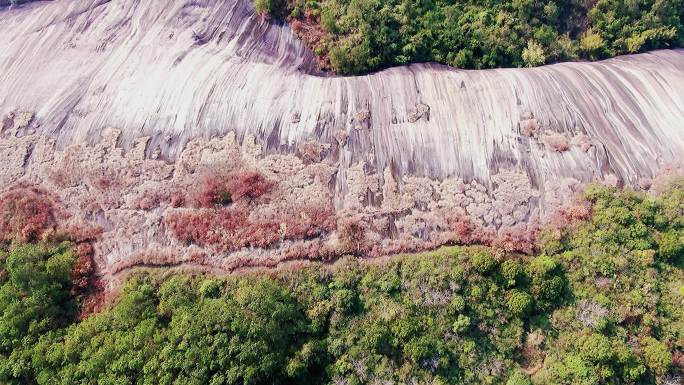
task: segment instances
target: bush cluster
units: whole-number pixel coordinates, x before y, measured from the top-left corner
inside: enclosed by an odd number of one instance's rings
[[[279,18],[286,17],[297,25],[316,23],[320,28],[307,28],[299,32],[306,41],[314,45],[314,49],[325,64],[340,74],[361,74],[391,66],[419,62],[435,61],[462,68],[483,68],[536,66],[552,62],[583,59],[596,59],[660,48],[676,47],[684,44],[684,5],[681,0],[599,0],[595,1],[573,0],[566,1],[550,0],[537,1],[527,0],[432,0],[428,1],[386,0],[254,0],[257,12]],[[312,37],[306,33],[316,33]]]
[[[203,175],[198,185],[192,192],[192,199],[197,207],[210,208],[220,206],[226,206],[241,200],[251,201],[264,195],[273,189],[274,183],[266,179],[262,174],[257,171],[251,170],[240,170],[225,173],[217,172],[208,172]]]
[[[266,248],[283,240],[301,240],[314,238],[333,231],[336,225],[335,213],[331,207],[297,206],[283,212],[271,218],[253,218],[245,207],[225,207],[176,212],[166,217],[166,223],[173,235],[180,241],[214,247],[217,251],[226,252],[234,251],[246,247]]]
[[[14,241],[28,242],[38,240],[46,233],[54,229],[56,223],[53,204],[45,192],[32,187],[19,187],[11,189],[0,196],[0,243],[10,243]]]

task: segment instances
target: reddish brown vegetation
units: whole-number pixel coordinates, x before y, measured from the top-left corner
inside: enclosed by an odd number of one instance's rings
[[[198,207],[210,208],[219,205],[231,203],[232,199],[225,185],[225,182],[215,177],[210,177],[206,176],[200,183],[197,189],[195,190],[193,195],[195,203]]]
[[[266,179],[262,174],[256,171],[242,171],[232,174],[231,183],[227,188],[234,200],[238,200],[242,198],[255,199],[269,192],[273,188],[274,184]]]
[[[319,239],[298,243],[296,243],[286,249],[283,254],[281,261],[315,260],[330,261],[334,260],[341,255],[338,250],[335,250],[323,241]]]
[[[94,269],[93,263],[94,247],[89,243],[81,243],[76,246],[75,249],[77,259],[71,274],[73,285],[73,289],[74,293],[81,293],[85,291],[90,287]]]
[[[182,207],[185,203],[186,199],[186,195],[183,191],[179,190],[175,190],[170,194],[169,201],[170,205],[175,208]]]
[[[446,220],[454,234],[455,240],[458,244],[465,245],[476,245],[493,246],[499,248],[508,253],[519,253],[532,254],[536,249],[538,232],[535,227],[529,229],[523,225],[503,229],[497,234],[494,230],[485,228],[472,222],[469,218],[457,217]]]
[[[313,15],[310,10],[306,10],[303,16],[296,18],[289,18],[288,20],[290,27],[297,36],[305,42],[308,46],[314,50],[319,46],[325,42],[326,33],[320,22],[320,18]],[[322,56],[318,58],[320,68],[328,68],[329,65],[327,56]]]
[[[266,248],[282,240],[298,240],[316,237],[331,231],[335,228],[335,218],[332,208],[304,207],[294,207],[274,218],[268,219],[252,219],[244,208],[226,208],[179,212],[167,217],[166,222],[174,236],[181,241],[213,246],[220,251],[232,251],[245,247],[253,247]]]
[[[587,220],[591,218],[592,212],[592,208],[590,202],[578,202],[578,203],[560,210],[561,215],[565,218],[566,221],[573,222]]]
[[[99,312],[105,308],[108,302],[107,297],[107,293],[102,286],[102,282],[98,280],[93,282],[87,294],[83,299],[81,311],[79,315],[79,319],[84,319],[91,315]],[[113,293],[109,295],[115,296]]]
[[[62,227],[61,232],[65,234],[66,238],[76,243],[91,242],[96,240],[102,235],[103,229],[99,226],[95,226],[83,223],[76,224],[69,224]]]
[[[545,145],[549,147],[553,150],[557,152],[562,152],[566,151],[570,149],[570,145],[569,140],[565,134],[558,133],[552,132],[547,132],[543,137],[543,141]]]
[[[0,241],[5,242],[10,242],[15,239],[19,239],[23,242],[28,242],[38,240],[49,231],[54,229],[56,225],[53,203],[45,192],[36,188],[28,187],[16,187],[0,196]]]
[[[684,370],[684,353],[682,352],[676,351],[673,355],[672,360],[672,364],[679,367],[680,369]]]
[[[518,225],[518,226],[502,230],[490,245],[497,247],[509,253],[516,253],[533,254],[537,247],[537,230],[529,230],[523,225]]]
[[[75,250],[76,262],[71,273],[72,285],[72,294],[83,298],[83,305],[80,317],[84,318],[102,309],[104,296],[101,284],[97,279],[95,275],[94,255],[95,251],[93,244],[102,234],[102,228],[98,226],[94,226],[82,223],[65,226],[60,232],[65,234],[68,239],[75,243]]]
[[[157,191],[148,189],[143,191],[136,199],[134,205],[136,209],[145,210],[150,210],[159,206],[161,202],[169,200],[169,197],[165,193],[161,191]]]
[[[570,228],[575,224],[581,221],[589,220],[591,218],[593,211],[592,205],[588,202],[579,200],[575,202],[559,209],[549,217],[546,226],[546,232],[548,233],[552,231],[559,234],[559,238],[568,228]]]
[[[229,204],[241,200],[246,200],[250,201],[260,197],[268,192],[273,188],[274,184],[257,171],[244,170],[225,173],[208,173],[204,175],[198,187],[193,194],[193,199],[197,207],[210,208]]]
[[[463,245],[488,245],[492,243],[494,239],[494,232],[479,225],[474,223],[470,219],[458,216],[460,217],[447,218],[447,225],[449,226],[450,230],[454,232],[456,242]]]
[[[304,239],[317,237],[334,230],[336,226],[336,217],[333,208],[328,206],[323,207],[302,205],[290,208],[287,212],[283,213],[280,218],[281,228],[285,228],[284,235],[284,239]]]
[[[119,186],[119,178],[116,172],[105,167],[100,167],[95,170],[89,174],[88,179],[91,186],[100,191],[105,191],[113,188]]]
[[[368,246],[366,236],[366,228],[360,220],[355,218],[351,218],[349,219],[341,220],[338,225],[339,253],[346,254],[361,255],[368,251]]]

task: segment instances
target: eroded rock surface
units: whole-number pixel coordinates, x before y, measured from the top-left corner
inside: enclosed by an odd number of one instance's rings
[[[174,163],[145,156],[149,138],[139,138],[128,152],[117,145],[121,132],[111,128],[103,131],[100,141],[92,145],[76,144],[58,150],[54,138],[37,134],[0,139],[0,151],[7,155],[0,170],[0,184],[6,189],[18,184],[37,186],[54,194],[68,216],[63,221],[100,226],[104,232],[95,244],[97,264],[103,276],[113,276],[135,264],[159,265],[189,262],[227,271],[247,265],[272,265],[286,260],[332,258],[344,254],[382,255],[407,250],[420,250],[459,240],[453,221],[467,220],[480,230],[492,233],[517,226],[526,229],[540,217],[540,191],[532,187],[526,174],[520,170],[504,170],[492,176],[494,182],[492,190],[477,182],[454,178],[434,179],[413,176],[397,177],[388,169],[371,171],[363,161],[345,169],[333,154],[340,151],[338,144],[331,148],[308,144],[315,156],[306,151],[284,154],[267,154],[252,136],[239,143],[234,133],[211,139],[196,139],[188,143]],[[209,242],[181,236],[172,229],[171,218],[181,215],[205,216],[232,215],[238,212],[245,216],[239,226],[252,226],[253,234],[238,234],[247,238],[236,246],[232,238],[228,249],[219,235]],[[263,177],[266,188],[245,200],[235,193],[225,202],[201,201],[207,186],[225,181],[232,174],[246,171]],[[355,249],[348,249],[348,221],[353,221],[362,232]],[[575,193],[574,186],[554,193],[561,196],[549,206],[556,207]],[[225,226],[209,222],[208,232],[225,231],[225,237],[238,236]],[[304,224],[309,227],[294,230],[287,227]],[[328,149],[327,156],[321,158],[320,148]],[[282,232],[282,237],[269,238],[273,234]]]
[[[317,72],[315,58],[285,25],[267,22],[254,14],[250,0],[163,1],[101,0],[56,0],[0,9],[0,182],[5,190],[23,181],[54,193],[76,221],[99,224],[104,232],[95,249],[102,276],[112,276],[132,265],[189,262],[226,271],[247,264],[275,264],[282,260],[318,258],[345,253],[374,255],[426,248],[456,240],[480,241],[508,231],[529,232],[591,181],[650,189],[663,167],[680,162],[684,153],[684,50],[666,50],[591,63],[567,63],[532,69],[465,71],[429,64],[396,68],[361,77],[331,77]],[[214,191],[224,202],[218,207],[198,207],[196,200],[203,182],[256,173],[274,184],[260,196],[234,201]],[[172,218],[208,226],[204,234],[180,234]],[[268,238],[238,231],[235,220],[250,229],[264,228]],[[207,214],[224,226],[207,225]]]

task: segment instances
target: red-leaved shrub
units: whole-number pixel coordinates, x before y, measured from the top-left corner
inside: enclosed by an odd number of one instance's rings
[[[578,203],[562,209],[563,215],[570,221],[578,221],[587,220],[591,218],[592,212],[592,205],[588,202],[578,202]]]
[[[72,270],[71,275],[72,282],[73,284],[72,291],[76,294],[82,293],[88,290],[90,286],[94,271],[93,257],[94,253],[94,247],[89,243],[82,243],[75,246],[76,257],[76,262]]]
[[[60,232],[64,234],[66,238],[76,243],[90,242],[98,239],[102,234],[103,230],[101,226],[87,224],[88,223],[81,223],[73,223],[65,225],[61,227]]]
[[[366,236],[366,228],[360,220],[355,218],[350,218],[339,221],[337,233],[339,241],[339,249],[340,253],[358,255],[364,254],[368,248]]]
[[[285,229],[285,239],[304,239],[317,237],[334,230],[336,226],[336,218],[334,210],[329,206],[320,206],[300,205],[291,208],[281,215],[279,222]]]
[[[672,364],[677,366],[681,369],[679,370],[684,370],[684,353],[679,351],[676,351],[673,355],[672,360]]]
[[[247,170],[240,170],[227,173],[221,173],[211,172],[207,173],[202,177],[198,186],[193,195],[196,207],[211,208],[218,206],[225,206],[238,200],[245,199],[250,201],[259,197],[269,192],[274,186],[273,182],[267,180],[262,174],[257,171]]]
[[[97,280],[93,280],[87,293],[82,302],[81,311],[78,318],[82,320],[89,316],[97,313],[103,309],[107,304],[112,302],[116,296],[116,292],[109,293],[109,299],[107,291],[105,291],[101,281]]]
[[[65,225],[58,232],[68,239],[75,243],[74,251],[76,258],[76,262],[71,273],[72,285],[72,294],[78,296],[89,297],[93,296],[98,287],[96,283],[94,258],[95,254],[95,250],[93,244],[101,235],[103,230],[100,226],[92,225],[82,222]]]
[[[203,180],[201,180],[199,185],[194,194],[194,199],[198,207],[210,208],[215,206],[226,205],[232,202],[232,198],[226,186],[225,181],[215,178],[206,175]]]
[[[494,235],[493,231],[484,228],[465,217],[458,216],[451,218],[447,218],[447,224],[450,230],[454,233],[455,241],[460,244],[465,245],[490,245],[494,239]]]
[[[301,21],[295,19],[290,22],[290,26],[291,28],[295,33],[296,34],[302,33],[303,29],[304,29],[303,24]]]
[[[231,174],[231,179],[228,186],[229,191],[234,200],[237,200],[242,198],[255,199],[267,193],[272,189],[274,184],[266,179],[262,174],[257,171],[248,170],[246,171],[239,171]]]
[[[175,208],[182,207],[185,203],[186,199],[186,195],[183,191],[179,190],[175,190],[170,194],[169,199],[170,206]]]
[[[136,197],[134,204],[134,208],[141,210],[150,210],[159,206],[162,201],[166,201],[168,198],[167,193],[161,191],[157,191],[150,189],[145,190]]]
[[[54,205],[45,192],[36,188],[26,187],[18,187],[10,190],[0,197],[0,241],[4,242],[8,242],[14,239],[18,239],[24,242],[35,241],[41,237],[49,230],[53,230],[56,224],[54,213]]]
[[[179,240],[204,246],[212,246],[221,251],[233,251],[245,247],[253,247],[266,248],[282,240],[298,240],[316,237],[331,231],[335,228],[335,222],[334,213],[331,208],[305,207],[294,207],[280,214],[276,218],[266,219],[251,219],[246,209],[235,207],[177,212],[166,218],[166,223],[173,235]]]
[[[501,230],[497,237],[493,240],[492,245],[501,249],[509,253],[515,253],[533,254],[536,249],[537,241],[537,233],[538,232],[526,229],[522,224],[514,227]]]
[[[167,218],[167,224],[174,235],[180,240],[190,243],[196,243],[202,245],[212,245],[222,251],[230,251],[249,246],[256,247],[265,247],[277,241],[280,237],[278,223],[256,223],[249,220],[248,214],[244,209],[236,208],[226,208],[213,210],[204,210],[176,213]]]

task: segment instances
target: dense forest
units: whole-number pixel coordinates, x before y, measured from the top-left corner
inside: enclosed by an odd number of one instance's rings
[[[293,30],[313,48],[323,66],[341,74],[360,74],[396,65],[433,61],[461,68],[486,68],[536,66],[552,62],[603,58],[661,48],[677,47],[684,45],[684,0],[488,0],[484,1],[464,0],[254,0],[257,12],[278,19],[288,19]]]
[[[74,271],[78,253],[71,242],[18,236],[5,242],[0,258],[0,383],[7,384],[399,384],[681,384],[684,366],[684,182],[675,183],[657,198],[600,186],[586,190],[586,202],[566,212],[565,219],[541,232],[538,252],[533,255],[508,254],[495,248],[451,246],[420,255],[409,255],[371,264],[348,256],[331,266],[317,265],[259,275],[218,277],[143,270],[131,274],[115,302],[103,311],[89,315],[79,314],[84,295],[75,290]]]

